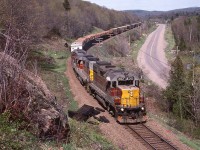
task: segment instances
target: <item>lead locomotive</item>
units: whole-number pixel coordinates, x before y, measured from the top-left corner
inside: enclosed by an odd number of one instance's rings
[[[125,70],[112,65],[110,62],[101,61],[97,58],[91,55],[87,55],[84,50],[76,50],[72,52],[71,59],[71,63],[74,71],[77,77],[80,81],[82,85],[86,87],[87,91],[92,95],[115,117],[118,122],[123,123],[143,122],[146,121],[146,111],[145,107],[144,98],[141,92],[139,84],[139,79],[134,73],[125,71]]]

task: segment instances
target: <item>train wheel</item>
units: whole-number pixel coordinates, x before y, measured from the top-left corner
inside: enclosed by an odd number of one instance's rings
[[[121,115],[120,117],[116,111],[114,113],[114,117],[116,121],[116,122],[121,123],[121,118],[122,120]]]
[[[78,78],[82,86],[84,86],[84,83],[81,77],[79,75]]]
[[[114,116],[113,113],[113,112],[109,103],[106,103],[106,109],[109,113],[110,114]]]
[[[87,81],[84,86],[84,87],[87,92],[88,83]]]
[[[108,103],[106,103],[106,109],[110,114],[110,107]]]
[[[91,96],[92,94],[92,92],[90,87],[89,86],[88,84],[86,88],[87,90],[87,91]]]
[[[145,118],[142,112],[139,112],[139,115],[138,115],[140,123],[146,123],[146,116]]]
[[[112,114],[115,118],[116,120],[118,118],[118,114],[116,110],[114,108],[112,112],[114,112]]]

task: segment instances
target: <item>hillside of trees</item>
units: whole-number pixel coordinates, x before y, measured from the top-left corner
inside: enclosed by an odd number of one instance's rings
[[[200,62],[200,15],[195,15],[193,16],[180,16],[172,20],[171,25],[173,35],[175,39],[176,46],[174,49],[178,48],[178,53],[174,61],[171,65],[170,77],[169,81],[169,85],[164,92],[164,99],[166,100],[167,106],[168,111],[172,114],[175,119],[175,123],[174,126],[179,130],[199,139],[200,127],[199,125],[200,121]]]
[[[89,2],[85,2],[78,0],[70,0],[71,10],[68,14],[68,19],[67,21],[69,29],[66,31],[69,33],[67,33],[69,37],[76,37],[81,36],[90,32],[93,26],[106,30],[114,27],[121,26],[127,24],[128,24],[140,21],[136,15],[131,15],[125,12],[121,12],[113,10],[110,10],[106,8],[93,4]]]
[[[153,11],[137,10],[129,10],[125,11],[128,12],[132,14],[136,15],[142,19],[146,20],[147,19],[161,19],[165,20],[170,19],[170,20],[179,16],[193,16],[199,14],[200,14],[200,9],[199,7],[195,7],[193,8],[189,8],[179,9],[167,11]]]
[[[177,45],[181,51],[191,51],[195,49],[196,51],[196,52],[200,51],[200,15],[191,17],[186,16],[182,16],[177,18],[172,21],[172,29]]]
[[[114,27],[132,23],[138,21],[138,18],[136,16],[127,14],[128,13],[107,9],[91,3],[79,0],[70,0],[65,4],[65,0],[31,0],[33,1],[19,0],[15,1],[15,3],[11,0],[2,0],[0,3],[0,11],[1,17],[0,22],[0,26],[4,31],[9,28],[16,28],[16,30],[19,30],[30,37],[31,41],[37,41],[44,37],[48,37],[54,34],[61,36],[65,38],[76,38],[87,34],[92,31],[94,26],[100,28],[104,30]]]

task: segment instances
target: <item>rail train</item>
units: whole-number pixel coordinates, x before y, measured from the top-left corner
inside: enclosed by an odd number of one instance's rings
[[[122,34],[120,33],[125,32],[134,28],[141,26],[143,24],[140,22],[132,24],[128,25],[122,26],[121,27],[113,28],[109,30],[94,34],[92,34],[79,38],[74,42],[71,45],[71,52],[72,52],[77,49],[83,49],[86,43],[87,43],[92,40],[99,38],[103,36],[114,36],[118,34]]]
[[[94,96],[103,106],[105,108],[114,116],[119,123],[131,123],[146,122],[146,112],[144,98],[141,92],[139,83],[139,79],[133,72],[129,72],[123,69],[117,67],[108,62],[104,61],[100,61],[99,58],[95,57],[91,55],[87,55],[86,51],[79,49],[77,49],[72,51],[71,58],[71,64],[74,71],[81,84],[84,86],[88,93]]]

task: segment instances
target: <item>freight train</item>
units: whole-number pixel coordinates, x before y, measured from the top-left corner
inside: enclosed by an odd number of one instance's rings
[[[72,52],[77,49],[84,49],[84,47],[89,41],[100,38],[104,36],[114,36],[118,34],[122,34],[120,33],[125,32],[134,28],[141,26],[142,24],[143,23],[140,22],[132,24],[119,27],[115,28],[113,28],[109,30],[94,34],[89,35],[79,38],[74,42],[71,45],[71,52]]]
[[[104,61],[100,61],[99,58],[95,57],[91,55],[87,55],[86,51],[79,49],[72,51],[71,58],[71,64],[74,71],[81,84],[86,88],[87,92],[94,96],[101,104],[105,108],[115,117],[118,122],[123,123],[127,123],[146,122],[146,112],[144,98],[142,94],[141,94],[139,78],[132,72],[129,72],[123,69],[117,67],[113,65],[109,62]]]

